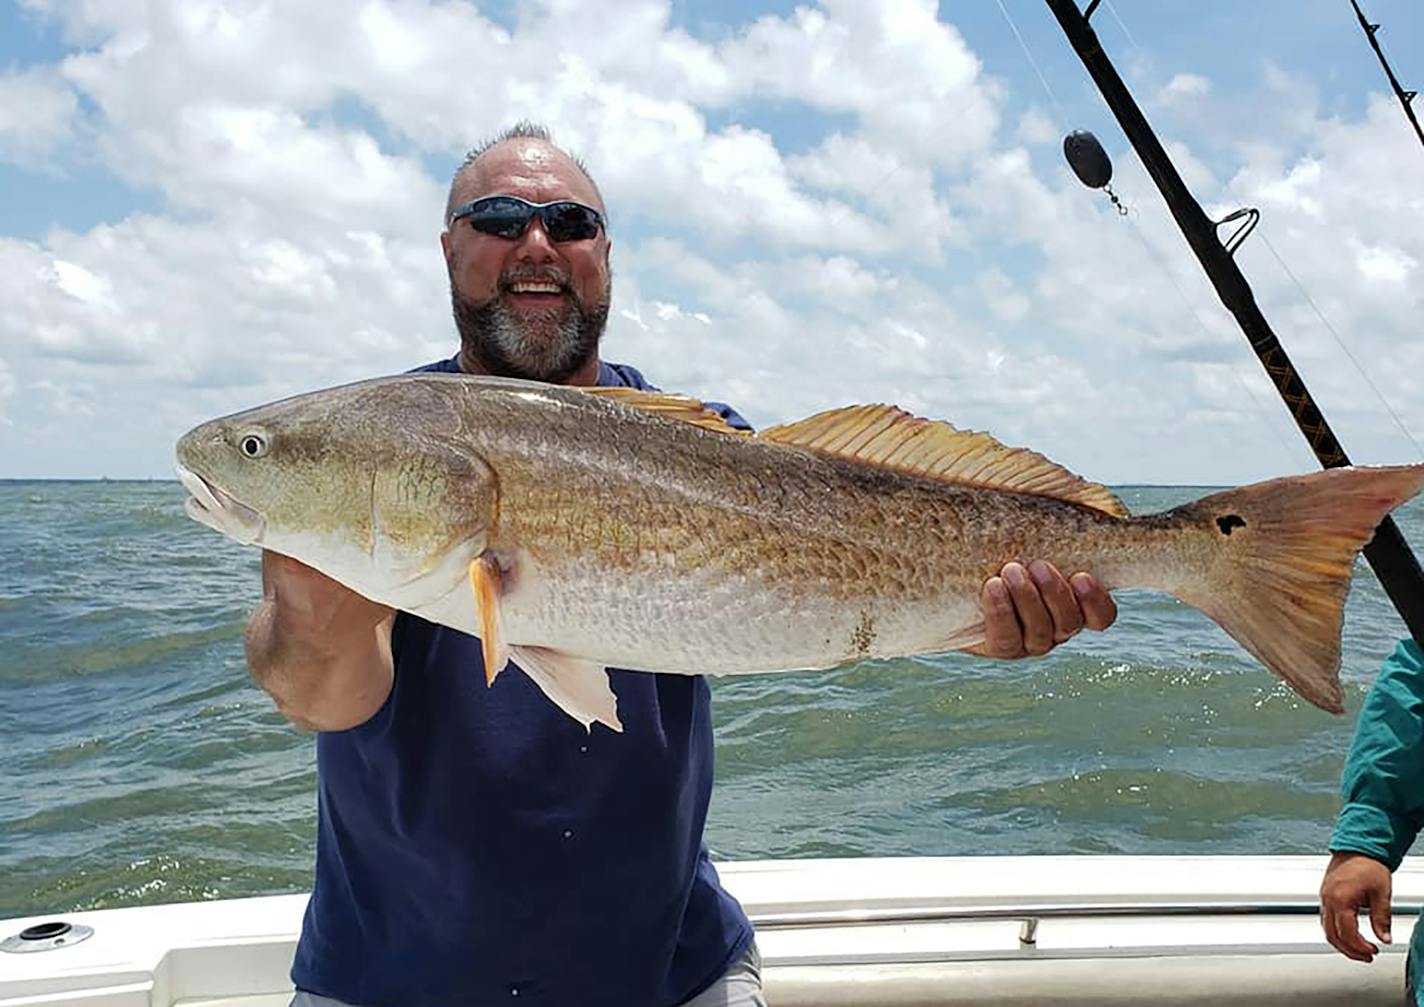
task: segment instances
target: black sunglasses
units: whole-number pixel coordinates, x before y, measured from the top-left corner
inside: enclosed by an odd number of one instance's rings
[[[536,204],[514,196],[496,195],[480,198],[456,208],[450,215],[450,225],[462,218],[468,218],[473,228],[481,233],[514,240],[524,233],[531,219],[537,214],[550,239],[555,242],[593,239],[604,225],[603,216],[596,210],[578,202],[562,200]]]

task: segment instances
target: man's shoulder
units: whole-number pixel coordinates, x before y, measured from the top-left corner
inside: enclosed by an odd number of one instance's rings
[[[646,391],[661,391],[661,388],[650,383],[639,369],[627,364],[601,361],[598,384],[605,386],[621,386]],[[723,418],[728,425],[736,429],[751,431],[753,427],[731,406],[720,401],[703,400],[704,404]]]
[[[626,387],[646,391],[661,391],[662,389],[650,383],[639,369],[631,365],[601,360],[597,381],[598,385],[606,387]]]
[[[436,372],[441,373],[460,373],[459,358],[457,354],[446,359],[435,361],[411,369],[406,373]]]

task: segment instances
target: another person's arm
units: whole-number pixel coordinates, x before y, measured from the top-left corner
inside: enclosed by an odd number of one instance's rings
[[[985,641],[967,652],[993,658],[1010,659],[1043,655],[1069,639],[1082,629],[1105,630],[1116,620],[1117,608],[1110,595],[1089,574],[1077,573],[1066,579],[1052,564],[1034,560],[1026,566],[1016,563],[1008,563],[998,576],[987,580],[981,592],[981,604],[985,617]]]
[[[1413,640],[1404,640],[1385,662],[1364,703],[1342,775],[1343,805],[1329,845],[1332,855],[1321,884],[1321,922],[1328,942],[1343,954],[1355,960],[1370,961],[1379,949],[1359,932],[1357,911],[1367,908],[1376,937],[1385,944],[1391,941],[1390,924],[1391,872],[1396,869],[1424,823],[1424,657]]]
[[[390,635],[394,611],[369,600],[300,562],[271,552],[262,553],[264,598],[249,620],[246,632],[246,654],[254,680],[273,697],[280,712],[297,726],[318,731],[345,730],[367,721],[384,703],[394,682]]]

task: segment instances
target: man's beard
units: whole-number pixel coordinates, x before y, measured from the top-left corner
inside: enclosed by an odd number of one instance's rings
[[[488,301],[481,304],[462,297],[452,284],[451,291],[454,319],[461,338],[462,349],[491,374],[554,383],[564,382],[595,356],[608,317],[610,280],[601,302],[587,307],[574,295],[563,306],[532,312],[514,312],[501,301],[512,280],[502,277],[498,292]]]

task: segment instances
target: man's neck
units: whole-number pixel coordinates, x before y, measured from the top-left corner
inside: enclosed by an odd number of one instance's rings
[[[601,363],[599,355],[595,352],[571,375],[559,384],[582,386],[593,386],[597,384]],[[465,346],[460,351],[457,359],[460,369],[465,373],[475,375],[496,375],[473,353]]]

